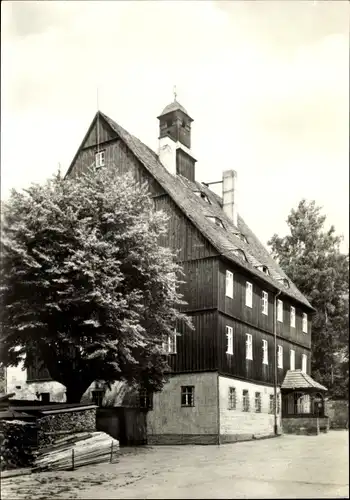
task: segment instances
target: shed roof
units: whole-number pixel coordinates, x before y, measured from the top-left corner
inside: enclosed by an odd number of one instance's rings
[[[120,137],[136,157],[170,196],[176,204],[203,235],[221,255],[253,274],[276,289],[306,306],[311,310],[314,310],[308,300],[296,287],[283,271],[267,250],[239,215],[237,228],[223,210],[221,198],[214,193],[207,187],[198,182],[192,182],[180,175],[175,176],[169,173],[160,161],[157,155],[147,146],[102,112],[97,113],[105,120],[116,134]],[[213,223],[207,216],[219,218],[223,224],[223,228]],[[210,204],[195,194],[199,189],[209,198]],[[269,270],[269,275],[258,269],[258,265],[265,265]],[[248,244],[239,238],[237,234],[242,234],[246,237]],[[283,279],[288,281],[288,288],[283,283]]]
[[[322,391],[327,391],[327,388],[315,381],[312,377],[298,369],[296,370],[288,370],[282,384],[281,389],[288,389],[292,390],[301,389],[316,389]]]

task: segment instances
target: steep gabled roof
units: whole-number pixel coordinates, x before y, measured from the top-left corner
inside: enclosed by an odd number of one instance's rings
[[[314,310],[308,301],[290,280],[240,216],[238,216],[238,227],[234,226],[231,220],[223,211],[221,199],[208,188],[197,182],[192,182],[180,175],[175,176],[169,173],[159,160],[158,156],[147,146],[100,111],[98,115],[104,119],[146,169],[169,195],[186,216],[219,253],[223,256],[277,289],[311,309]],[[269,268],[270,276],[257,269],[258,265],[264,265]],[[199,190],[206,195],[209,203],[194,193]],[[213,223],[210,217],[219,219],[224,227]],[[246,238],[248,243],[239,238],[239,234],[243,234]],[[288,288],[282,283],[282,279],[288,280]]]
[[[314,310],[308,301],[286,275],[259,240],[245,223],[242,217],[238,216],[238,229],[234,226],[231,220],[223,211],[220,198],[205,186],[197,182],[192,182],[182,176],[175,176],[169,173],[159,160],[158,156],[147,146],[107,116],[102,113],[100,114],[125,143],[144,166],[159,183],[172,199],[219,253],[294,299]],[[207,216],[217,217],[224,224],[224,229],[210,221]],[[270,272],[270,276],[257,269],[258,264],[267,266]],[[203,200],[194,193],[199,190],[205,193],[210,203]],[[247,244],[237,236],[241,232],[247,239]],[[281,279],[288,280],[289,285],[288,289],[282,284]],[[242,252],[246,258],[244,260]]]
[[[327,391],[327,388],[315,381],[312,377],[298,369],[296,370],[288,370],[280,389],[292,390],[303,389],[317,389],[321,391]]]

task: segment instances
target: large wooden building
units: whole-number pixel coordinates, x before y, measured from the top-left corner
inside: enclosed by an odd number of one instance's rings
[[[194,330],[179,331],[165,344],[171,368],[171,377],[162,392],[153,395],[147,415],[147,443],[220,443],[234,441],[248,435],[274,434],[281,431],[281,409],[280,390],[287,371],[310,374],[311,326],[312,306],[290,280],[240,216],[235,197],[237,173],[229,169],[219,174],[222,184],[222,197],[218,196],[205,184],[196,181],[196,161],[191,150],[191,128],[193,120],[184,107],[175,100],[159,115],[159,150],[157,154],[103,113],[96,114],[67,172],[67,176],[78,176],[88,167],[103,168],[111,164],[122,174],[128,172],[141,182],[146,181],[156,209],[163,209],[170,216],[168,230],[160,243],[176,251],[178,260],[184,268],[185,280],[181,290],[187,303],[184,309],[193,320]],[[64,397],[64,387],[57,388],[48,378],[48,373],[29,372],[26,387],[32,384],[32,392],[51,392],[51,400],[58,399],[53,392],[60,390],[60,398]]]

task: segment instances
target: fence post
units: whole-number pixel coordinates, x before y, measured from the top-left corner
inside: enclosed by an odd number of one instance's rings
[[[72,448],[72,468],[73,472],[75,470],[74,455],[74,448]]]
[[[110,459],[110,463],[112,463],[113,459],[113,439],[111,442],[111,450]]]

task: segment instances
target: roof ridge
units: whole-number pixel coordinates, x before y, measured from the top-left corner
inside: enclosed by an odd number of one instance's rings
[[[207,207],[209,213],[223,220],[226,230],[214,224],[204,216],[202,203],[192,189],[198,187],[197,183],[182,179],[169,173],[153,150],[139,139],[131,134],[113,120],[100,111],[100,115],[121,139],[143,165],[168,194],[185,215],[220,254],[262,279],[278,290],[310,308],[313,309],[306,297],[300,292],[270,255],[268,251],[246,224],[241,216],[238,216],[238,229],[250,240],[248,245],[234,234],[236,228],[223,211],[215,194],[216,201]],[[257,264],[267,265],[272,271],[270,276],[255,268]],[[287,278],[290,283],[290,287],[286,288],[276,279],[276,275]],[[233,253],[236,249],[246,254],[247,262]],[[211,194],[212,202],[214,198]]]

